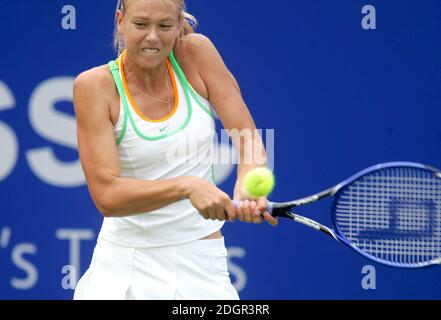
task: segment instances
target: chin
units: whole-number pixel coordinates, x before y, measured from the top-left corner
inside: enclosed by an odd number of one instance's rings
[[[163,64],[167,57],[162,54],[155,57],[151,57],[141,56],[142,65],[143,65],[150,68],[159,66],[159,65]]]
[[[144,59],[142,61],[142,66],[145,68],[149,69],[157,67],[162,64],[164,60],[158,60],[152,61],[150,60],[148,61]]]

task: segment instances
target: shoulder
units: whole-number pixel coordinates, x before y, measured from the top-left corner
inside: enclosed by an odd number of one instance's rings
[[[76,77],[74,81],[73,91],[74,97],[74,102],[80,100],[86,99],[90,101],[109,104],[115,97],[118,93],[114,81],[113,77],[107,65],[102,65],[83,72]]]
[[[192,33],[185,36],[179,40],[177,45],[175,48],[175,54],[178,60],[187,63],[191,63],[195,65],[199,65],[205,62],[209,62],[211,56],[218,55],[217,49],[211,40],[206,36],[202,34],[196,33]]]
[[[213,46],[213,44],[211,40],[205,35],[198,33],[191,33],[184,36],[184,37],[179,40],[179,48],[188,51],[186,52],[192,54],[196,54],[200,53],[200,50],[204,50],[208,47]]]
[[[83,111],[88,113],[93,112],[97,112],[108,115],[110,111],[110,106],[116,104],[112,101],[119,101],[118,94],[112,75],[107,65],[102,65],[83,72],[75,78],[73,88],[74,108],[77,114],[81,113]]]
[[[81,73],[75,78],[74,83],[74,90],[78,89],[82,91],[86,90],[86,91],[99,89],[103,89],[113,86],[113,79],[112,75],[109,70],[107,65],[102,65],[85,71]]]
[[[201,34],[193,33],[180,38],[177,42],[174,48],[174,54],[187,79],[198,94],[206,99],[209,99],[209,94],[207,84],[204,79],[207,72],[209,72],[209,68],[206,64],[213,60],[207,52],[209,48],[214,48],[214,46],[209,38]]]

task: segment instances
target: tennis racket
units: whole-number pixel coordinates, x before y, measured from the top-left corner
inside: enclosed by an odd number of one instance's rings
[[[365,257],[382,264],[394,267],[405,268],[418,268],[441,264],[441,171],[430,166],[409,162],[389,162],[370,167],[358,173],[337,185],[314,195],[285,203],[269,202],[267,210],[275,217],[288,218],[324,233],[354,250]],[[334,199],[331,209],[331,219],[335,228],[332,229],[308,218],[295,214],[292,210],[300,206],[318,201],[332,195]],[[236,201],[235,205],[241,202]]]

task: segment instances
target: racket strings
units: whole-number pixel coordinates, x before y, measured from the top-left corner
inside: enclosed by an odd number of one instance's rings
[[[378,170],[361,177],[341,190],[336,199],[335,208],[336,225],[342,234],[348,239],[350,243],[361,251],[381,260],[398,265],[420,265],[441,257],[441,179],[437,178],[431,172],[415,168],[398,168],[392,167]]]

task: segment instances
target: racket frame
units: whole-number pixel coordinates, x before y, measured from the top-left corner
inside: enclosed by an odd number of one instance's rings
[[[394,263],[383,260],[364,252],[350,242],[341,230],[336,219],[336,210],[337,200],[346,186],[352,183],[361,177],[373,171],[394,167],[404,167],[415,168],[427,171],[441,179],[441,171],[433,167],[419,163],[399,161],[401,162],[389,162],[375,165],[367,168],[361,171],[333,187],[313,195],[288,202],[281,203],[269,202],[268,211],[275,217],[289,218],[296,222],[303,224],[309,227],[327,234],[336,240],[343,243],[364,257],[386,266],[410,269],[433,266],[441,264],[441,258],[435,259],[420,263],[410,265],[406,264]],[[331,209],[331,219],[334,229],[332,229],[318,222],[295,213],[292,210],[300,206],[318,201],[329,196],[335,196]]]

